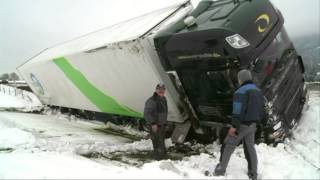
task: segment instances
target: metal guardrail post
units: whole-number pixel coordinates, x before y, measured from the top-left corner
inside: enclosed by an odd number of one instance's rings
[[[306,87],[308,91],[320,91],[320,82],[308,82],[307,84],[306,82]]]

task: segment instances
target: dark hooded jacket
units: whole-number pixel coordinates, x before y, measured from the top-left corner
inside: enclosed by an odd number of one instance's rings
[[[245,81],[240,87],[234,94],[233,102],[232,123],[233,127],[238,128],[239,128],[240,124],[246,124],[248,125],[254,122],[259,123],[264,120],[266,115],[265,112],[264,103],[265,103],[263,95],[259,88],[251,81]]]
[[[147,123],[150,125],[154,124],[163,125],[167,123],[168,109],[167,105],[167,101],[165,97],[161,97],[156,94],[158,93],[154,93],[153,96],[148,99],[145,104],[144,113],[144,117]]]

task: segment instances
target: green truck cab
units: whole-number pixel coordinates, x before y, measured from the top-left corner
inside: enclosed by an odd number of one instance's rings
[[[304,68],[302,60],[296,51],[284,28],[284,20],[279,10],[274,7],[269,0],[224,0],[212,1],[204,0],[185,18],[180,20],[158,33],[154,39],[154,43],[164,69],[168,72],[173,72],[181,93],[185,94],[193,109],[193,119],[199,120],[192,122],[194,126],[204,126],[214,129],[228,126],[231,120],[233,92],[238,88],[237,73],[240,69],[250,69],[253,75],[254,81],[262,90],[267,101],[266,108],[268,112],[268,119],[259,133],[267,141],[279,140],[285,137],[298,120],[305,100],[306,91],[304,87]]]

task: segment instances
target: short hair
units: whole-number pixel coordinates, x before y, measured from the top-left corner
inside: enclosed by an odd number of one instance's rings
[[[250,71],[246,69],[244,69],[238,72],[238,80],[239,80],[243,82],[247,81],[252,80],[252,76]]]
[[[162,83],[160,83],[156,85],[156,89],[166,89],[165,85]]]

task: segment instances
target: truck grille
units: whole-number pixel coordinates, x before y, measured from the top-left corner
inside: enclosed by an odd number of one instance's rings
[[[202,106],[198,106],[200,112],[205,115],[210,116],[222,116],[221,111],[222,110],[218,107],[212,106],[206,106],[200,105]]]

